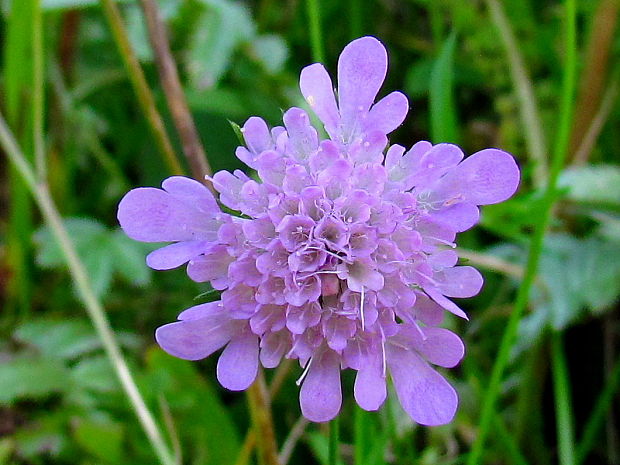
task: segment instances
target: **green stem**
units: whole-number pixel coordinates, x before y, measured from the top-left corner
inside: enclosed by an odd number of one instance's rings
[[[165,128],[162,117],[157,109],[154,97],[137,58],[131,46],[119,9],[113,0],[99,0],[101,4],[115,41],[141,108],[148,122],[158,147],[169,170],[173,174],[184,174],[184,170],[178,160]]]
[[[615,364],[596,403],[591,415],[586,424],[582,437],[577,446],[575,463],[578,465],[582,463],[588,455],[599,438],[598,434],[603,425],[607,413],[612,406],[612,402],[620,386],[620,359],[618,359]]]
[[[533,84],[528,75],[524,60],[520,51],[516,37],[503,9],[502,3],[496,0],[486,0],[487,6],[505,49],[509,64],[508,68],[520,103],[520,113],[528,151],[534,163],[534,182],[537,187],[542,187],[547,178],[546,145],[543,134],[541,121],[534,93]]]
[[[42,17],[41,0],[36,0],[34,5],[33,18],[32,43],[33,77],[32,113],[33,125],[33,134],[35,161],[37,176],[40,179],[44,179],[46,175],[46,167],[44,137],[44,60],[43,42],[44,38]]]
[[[114,370],[159,460],[162,465],[176,465],[175,461],[163,439],[162,435],[152,415],[141,396],[105,314],[104,309],[95,294],[84,266],[77,254],[75,247],[63,223],[60,215],[52,199],[47,185],[43,182],[37,182],[34,171],[22,152],[19,148],[2,115],[0,113],[0,144],[26,185],[42,213],[62,251],[70,272],[85,308],[101,341]]]
[[[306,0],[308,19],[309,17],[309,22],[311,45],[313,60],[316,62],[324,63],[324,55],[322,31],[321,27],[320,6],[319,7],[320,0]]]
[[[349,0],[348,5],[349,14],[350,36],[352,40],[361,37],[363,33],[363,19],[362,2],[359,0]]]
[[[337,416],[329,423],[329,433],[328,456],[328,465],[337,465],[340,463],[339,444],[339,431],[340,427],[339,422],[339,416]]]
[[[501,341],[499,351],[492,372],[488,388],[483,399],[479,431],[467,461],[467,465],[478,465],[481,461],[484,445],[491,426],[504,372],[509,360],[511,350],[517,334],[519,322],[528,302],[530,291],[535,279],[542,250],[544,238],[552,215],[552,209],[557,193],[557,181],[566,157],[573,108],[572,103],[575,90],[576,55],[576,0],[565,0],[565,13],[566,29],[565,40],[566,60],[564,69],[562,91],[560,106],[560,125],[550,172],[543,198],[543,208],[541,218],[536,224],[531,243],[523,281],[517,293],[515,304]]]
[[[557,436],[559,461],[560,465],[575,465],[574,434],[574,429],[572,416],[570,382],[562,338],[561,333],[555,332],[552,335],[551,349],[552,353],[552,367],[554,390],[554,394],[556,417],[556,430]]]

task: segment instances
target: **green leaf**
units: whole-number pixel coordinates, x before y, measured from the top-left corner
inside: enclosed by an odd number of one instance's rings
[[[256,37],[250,44],[252,53],[262,65],[268,73],[273,74],[280,72],[283,68],[289,55],[289,51],[286,43],[283,38],[275,34],[266,34]]]
[[[100,4],[100,0],[42,0],[42,8],[47,10],[62,9],[68,9],[83,8],[88,7],[95,6]],[[126,3],[130,0],[114,0],[115,2],[120,3]]]
[[[78,362],[71,370],[71,374],[76,386],[80,388],[98,392],[111,392],[119,389],[117,378],[107,357],[102,355],[85,359]]]
[[[192,443],[197,450],[202,450],[205,456],[201,463],[215,465],[235,463],[241,444],[237,429],[231,417],[231,409],[222,403],[217,391],[207,380],[198,374],[195,364],[169,356],[159,348],[154,348],[147,353],[148,374],[143,380],[142,386],[145,391],[152,389],[151,395],[158,397],[163,395],[171,410],[182,443],[189,448]]]
[[[68,387],[66,382],[68,375],[66,368],[56,358],[20,357],[0,364],[0,404],[11,404],[18,400],[25,399],[38,399],[48,397],[54,394],[64,392]]]
[[[80,419],[76,421],[73,433],[76,443],[86,451],[105,463],[117,464],[120,463],[123,457],[123,450],[124,424],[113,421],[103,416],[92,419]]]
[[[41,354],[58,359],[70,360],[99,348],[101,344],[90,324],[82,320],[55,320],[47,318],[29,321],[19,326],[14,333],[14,337],[21,342],[36,347]]]
[[[228,69],[233,55],[240,43],[250,40],[255,34],[255,27],[249,12],[244,5],[223,0],[200,0],[207,8],[197,23],[189,45],[189,49],[186,56],[186,68],[188,72],[191,84],[194,88],[201,89],[213,87]]]
[[[456,109],[454,99],[454,57],[456,45],[456,33],[453,32],[444,43],[434,64],[431,73],[430,90],[429,94],[430,102],[430,116],[431,138],[434,143],[446,142],[455,143],[459,143]]]
[[[579,202],[620,208],[620,167],[612,165],[591,165],[587,166],[572,167],[565,170],[562,174],[559,180],[559,186],[567,189],[567,197],[572,200]]]
[[[144,263],[144,257],[147,251],[152,249],[152,245],[145,245],[127,238],[120,230],[111,231],[102,224],[94,220],[85,218],[67,218],[64,222],[65,226],[88,273],[95,292],[99,296],[105,295],[109,289],[115,273],[135,286],[148,284],[150,277],[150,272]],[[66,268],[63,254],[55,239],[47,227],[43,227],[36,232],[34,236],[35,243],[38,247],[37,263],[44,268]]]

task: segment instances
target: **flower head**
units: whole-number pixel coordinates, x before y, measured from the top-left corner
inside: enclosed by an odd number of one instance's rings
[[[260,362],[266,368],[276,367],[283,357],[298,359],[302,366],[300,401],[304,417],[321,423],[337,416],[342,402],[340,370],[347,367],[357,371],[354,389],[356,402],[364,409],[377,410],[386,399],[386,377],[391,376],[399,401],[414,421],[426,425],[447,424],[453,417],[458,403],[456,391],[431,365],[451,368],[461,360],[465,348],[457,335],[440,327],[445,310],[466,319],[465,313],[449,298],[471,297],[479,292],[483,278],[472,266],[457,266],[455,235],[473,226],[479,219],[478,206],[504,201],[516,191],[520,174],[512,156],[498,149],[482,150],[465,159],[457,145],[419,142],[408,150],[400,145],[388,146],[387,135],[402,123],[409,108],[405,95],[396,91],[373,103],[387,72],[387,54],[379,40],[366,36],[346,45],[338,62],[338,100],[334,94],[331,79],[321,64],[314,64],[301,71],[300,88],[307,102],[322,122],[328,137],[322,140],[304,109],[291,108],[283,115],[284,125],[270,129],[262,119],[252,116],[241,129],[247,146],[238,148],[235,155],[258,173],[259,183],[240,171],[216,173],[212,178],[220,203],[243,214],[236,217],[222,211],[208,189],[198,182],[184,177],[167,178],[160,189],[141,188],[130,191],[119,204],[118,218],[125,232],[135,240],[174,243],[151,253],[146,262],[154,269],[170,269],[186,263],[189,277],[197,282],[209,282],[222,293],[219,301],[195,306],[179,314],[179,321],[158,328],[156,338],[161,347],[174,356],[191,360],[203,359],[224,346],[217,365],[217,380],[230,390],[245,390],[255,379]]]

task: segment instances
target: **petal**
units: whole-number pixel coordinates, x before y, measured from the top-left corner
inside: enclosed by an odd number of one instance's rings
[[[411,150],[411,155],[408,152],[405,157],[411,156],[411,177],[407,178],[407,186],[414,186],[419,189],[425,189],[451,170],[453,170],[464,157],[462,150],[457,146],[452,144],[443,143],[433,146],[429,150],[421,151],[426,146],[416,144]]]
[[[340,360],[338,355],[334,352],[330,350],[323,350],[323,352],[314,356],[309,363],[312,363],[300,391],[300,403],[302,412],[305,418],[314,422],[325,422],[334,418],[340,411],[342,400],[342,396],[340,378]]]
[[[477,295],[483,284],[483,279],[481,274],[474,268],[470,266],[458,266],[451,268],[447,268],[438,273],[435,278],[439,283],[438,288],[443,295],[450,297],[465,298]]]
[[[263,119],[254,116],[249,118],[241,129],[242,134],[247,147],[253,154],[257,155],[264,151],[273,147],[273,143],[271,134],[266,123]]]
[[[381,362],[377,357],[373,357],[374,360],[366,360],[370,363],[365,364],[358,372],[355,380],[354,389],[354,393],[356,401],[361,408],[370,411],[378,410],[384,402],[387,395],[386,383]]]
[[[365,132],[374,129],[382,132],[388,134],[401,125],[404,120],[409,109],[409,104],[405,95],[400,92],[392,92],[377,102],[371,109],[363,123]]]
[[[433,327],[426,327],[422,330],[427,339],[416,341],[415,347],[429,362],[447,368],[451,368],[457,365],[463,357],[465,349],[462,341],[457,335],[446,329]]]
[[[335,100],[333,87],[331,79],[322,64],[317,63],[306,67],[301,71],[300,82],[300,88],[304,97],[314,112],[324,124],[326,130],[330,136],[334,137],[339,121],[339,115]]]
[[[424,288],[424,290],[428,296],[432,298],[435,302],[445,309],[458,316],[467,320],[468,318],[464,311],[453,302],[447,298],[436,289],[430,288]]]
[[[187,309],[180,313],[177,318],[182,321],[191,320],[196,320],[207,317],[215,317],[225,315],[225,310],[222,305],[221,301],[216,301],[207,303],[194,306]]]
[[[223,312],[216,315],[210,315],[202,318],[186,320],[165,325],[156,330],[155,337],[159,345],[167,352],[176,357],[188,360],[197,360],[205,358],[223,346],[231,339],[235,326],[227,315]]]
[[[219,358],[217,366],[217,378],[221,385],[230,390],[235,391],[239,391],[247,389],[254,381],[258,372],[258,356],[259,352],[258,337],[249,331],[248,331],[234,337],[224,350]]]
[[[127,235],[133,239],[144,242],[157,242],[203,240],[216,240],[219,222],[201,213],[198,209],[187,204],[165,191],[154,188],[138,188],[130,191],[125,195],[119,204],[118,211],[118,219],[121,226]]]
[[[388,343],[386,347],[387,361],[398,398],[403,408],[411,417],[415,421],[420,424],[430,426],[442,425],[450,422],[454,417],[458,403],[458,397],[456,392],[445,379],[425,362],[413,351],[404,349]]]
[[[166,179],[162,182],[162,188],[172,195],[198,207],[202,212],[214,214],[222,212],[211,192],[206,186],[196,180],[181,176],[173,176]]]
[[[437,194],[440,198],[459,198],[466,202],[478,205],[492,204],[501,202],[512,196],[518,187],[520,176],[519,169],[514,159],[509,153],[496,149],[485,149],[470,156],[455,169],[440,181]]]
[[[351,129],[356,121],[369,110],[385,78],[387,70],[387,54],[383,45],[375,37],[363,37],[349,43],[341,53],[338,63],[338,92],[340,113],[343,127]]]
[[[310,124],[310,120],[308,114],[300,108],[292,107],[283,115],[283,119],[289,138],[289,152],[295,155],[298,160],[305,160],[313,152],[317,150],[318,146],[318,136],[316,131]]]
[[[478,207],[474,204],[468,203],[459,203],[440,210],[431,212],[430,216],[434,221],[447,226],[457,232],[462,232],[469,229],[478,222],[480,214]]]
[[[166,270],[175,268],[183,264],[205,252],[209,247],[210,243],[205,241],[189,241],[187,242],[180,242],[172,244],[151,252],[146,258],[146,262],[148,266],[156,270]]]

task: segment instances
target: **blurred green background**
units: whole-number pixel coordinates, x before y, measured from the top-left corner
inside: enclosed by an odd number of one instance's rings
[[[447,375],[460,393],[461,405],[453,424],[430,429],[411,424],[392,394],[379,413],[361,412],[352,399],[352,373],[343,373],[345,399],[340,426],[340,464],[464,464],[479,433],[480,413],[488,399],[486,388],[523,277],[528,247],[548,205],[544,192],[553,155],[562,162],[551,218],[526,311],[518,317],[518,329],[500,385],[500,395],[479,464],[620,464],[618,389],[620,378],[618,298],[620,289],[620,140],[618,0],[579,1],[576,7],[577,56],[572,60],[565,29],[571,3],[552,0],[350,0],[335,2],[312,0],[161,0],[156,3],[165,24],[187,102],[213,170],[241,168],[233,153],[239,142],[230,122],[242,125],[247,117],[258,114],[275,126],[288,106],[304,104],[296,83],[301,68],[321,57],[334,76],[338,54],[351,39],[367,34],[377,36],[389,49],[390,67],[382,95],[398,88],[408,95],[412,112],[390,140],[408,147],[420,139],[458,143],[467,154],[488,147],[500,147],[516,156],[524,174],[518,195],[504,204],[483,209],[481,226],[460,236],[462,259],[484,271],[486,283],[481,295],[462,304],[471,317],[469,323],[448,317],[447,325],[463,336],[468,350],[463,363]],[[118,229],[115,209],[124,192],[135,186],[157,186],[171,172],[139,99],[111,29],[109,0],[0,0],[0,111],[29,161],[47,165],[44,178],[142,392],[179,464],[208,465],[257,463],[246,436],[251,426],[245,395],[222,390],[215,380],[215,357],[194,363],[173,359],[154,344],[155,327],[175,319],[180,310],[213,297],[208,286],[190,282],[183,269],[162,273],[149,271],[143,261],[150,246],[128,240]],[[0,464],[151,464],[157,461],[78,298],[62,254],[17,171],[2,156],[0,198]],[[272,400],[277,443],[292,445],[289,464],[328,464],[328,427],[301,422],[295,380],[301,371],[296,364],[277,374],[283,385]],[[132,53],[139,61],[177,158],[185,166],[139,1],[117,1]]]

